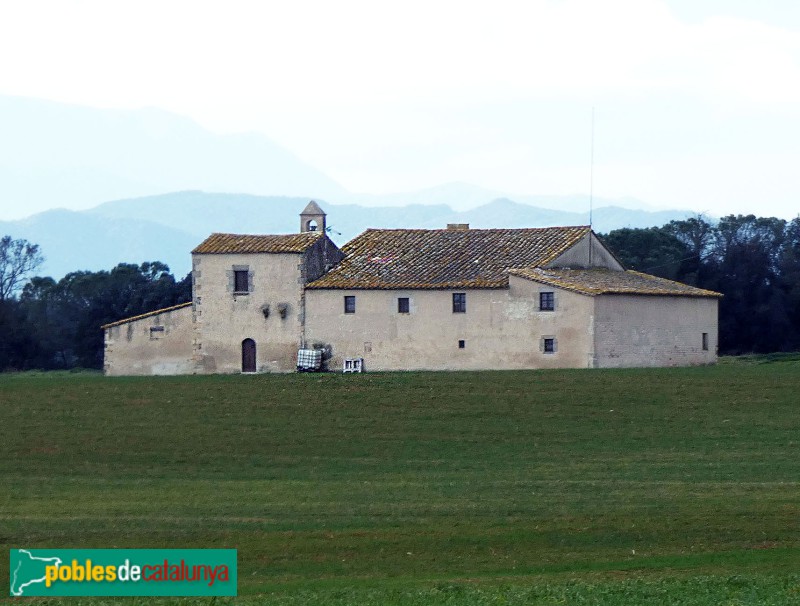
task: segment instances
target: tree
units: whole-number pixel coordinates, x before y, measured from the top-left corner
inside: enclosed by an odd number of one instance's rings
[[[45,262],[38,245],[30,243],[23,239],[13,239],[9,236],[4,236],[0,241],[0,302],[12,298],[15,292],[21,288],[28,276],[37,270]]]
[[[653,227],[645,229],[631,228],[625,228],[614,230],[602,237],[605,242],[625,267],[675,280],[682,277],[680,272],[682,261],[691,254],[687,245],[665,228]]]
[[[720,219],[716,231],[710,260],[717,283],[710,286],[726,295],[720,302],[720,349],[734,353],[779,351],[788,348],[795,330],[791,325],[780,278],[780,261],[785,239],[786,221],[774,218],[759,218],[752,215],[730,215]]]
[[[19,302],[14,299],[0,300],[0,371],[8,369],[26,369],[30,367],[27,361],[35,355],[37,345],[35,339],[32,335],[23,310]]]
[[[688,255],[681,263],[681,268],[679,274],[681,281],[697,286],[706,287],[709,276],[707,258],[710,254],[710,249],[714,242],[716,228],[701,215],[683,220],[674,220],[662,228],[678,239],[687,247]]]
[[[800,216],[787,223],[783,247],[779,261],[780,285],[785,297],[786,310],[789,316],[789,322],[793,328],[787,340],[785,349],[795,351],[800,349]]]
[[[26,313],[30,332],[38,347],[33,353],[35,357],[27,361],[28,366],[47,368],[74,367],[101,367],[103,359],[103,335],[100,325],[191,300],[191,274],[177,282],[165,264],[158,262],[147,262],[139,266],[132,264],[119,264],[111,270],[94,272],[84,271],[72,272],[56,282],[50,278],[34,278],[25,286],[19,300]]]

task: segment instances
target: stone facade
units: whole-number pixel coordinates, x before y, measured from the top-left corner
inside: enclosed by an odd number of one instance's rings
[[[293,370],[292,356],[296,354],[302,329],[303,300],[302,263],[299,254],[283,254],[241,255],[193,255],[193,287],[195,311],[193,338],[193,357],[198,373],[230,373],[242,371],[242,342],[249,338],[256,342],[256,369],[260,372]],[[238,292],[234,290],[234,271],[247,271],[249,291]]]
[[[363,357],[368,370],[469,370],[499,368],[516,368],[588,367],[589,361],[586,351],[592,348],[592,336],[588,330],[593,307],[592,298],[565,291],[559,293],[556,311],[541,311],[538,306],[539,285],[525,280],[512,278],[509,289],[413,290],[309,290],[307,297],[308,306],[307,333],[310,343],[331,348],[330,368],[341,368],[344,358]],[[557,347],[554,353],[543,352],[543,338],[558,334],[558,340],[570,343],[570,347]],[[453,293],[466,294],[466,312],[453,312]],[[344,296],[355,296],[355,313],[344,313]],[[401,297],[409,300],[409,313],[398,312],[398,301]]]
[[[340,369],[346,358],[363,358],[367,370],[451,370],[660,366],[706,364],[716,361],[718,294],[635,272],[626,271],[587,227],[516,230],[471,230],[463,224],[444,230],[369,230],[340,249],[325,234],[325,214],[312,202],[301,216],[301,234],[281,236],[245,236],[215,233],[193,251],[193,303],[107,325],[105,370],[108,375],[265,372],[288,372],[296,369],[298,348],[322,348],[330,370]]]
[[[718,306],[716,298],[613,295],[595,296],[594,326],[597,367],[666,366],[678,366],[708,364],[715,363],[717,356],[718,332]]]
[[[193,373],[195,369],[192,357],[193,317],[191,304],[186,304],[105,326],[104,371],[106,375],[169,375]]]
[[[295,369],[297,352],[304,341],[306,306],[306,284],[318,278],[341,259],[341,251],[325,236],[321,236],[301,252],[273,252],[249,254],[207,253],[195,251],[193,255],[193,294],[194,308],[193,359],[197,373],[232,373],[242,371],[242,343],[248,338],[256,342],[256,372],[290,371]],[[247,290],[236,291],[235,272],[247,272]]]

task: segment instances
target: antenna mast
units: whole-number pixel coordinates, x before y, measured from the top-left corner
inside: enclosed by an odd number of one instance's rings
[[[594,138],[595,116],[595,109],[593,105],[592,109],[591,130],[590,161],[590,185],[589,208],[589,224],[590,228],[589,241],[589,250],[588,254],[589,260],[589,267],[592,267],[592,253],[593,245],[592,241],[593,219],[593,177],[594,155]]]
[[[591,133],[590,158],[590,188],[589,211],[589,219],[590,229],[593,225],[593,176],[594,154],[594,135],[595,113],[595,108],[592,106]]]

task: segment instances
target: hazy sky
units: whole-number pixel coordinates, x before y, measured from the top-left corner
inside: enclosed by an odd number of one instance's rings
[[[0,94],[22,95],[103,107],[158,107],[186,115],[217,132],[260,131],[355,192],[389,193],[460,180],[512,193],[559,194],[588,192],[592,107],[596,111],[594,185],[596,196],[633,196],[653,205],[691,208],[718,214],[748,212],[792,218],[800,211],[800,3],[795,0],[671,0],[381,1],[121,1],[25,1],[0,4]]]

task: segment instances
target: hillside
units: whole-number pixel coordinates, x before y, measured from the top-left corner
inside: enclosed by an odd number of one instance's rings
[[[191,269],[188,251],[196,245],[197,240],[192,234],[151,221],[141,220],[122,220],[86,213],[57,209],[38,214],[22,221],[0,222],[0,234],[8,234],[15,238],[24,238],[31,242],[39,244],[45,257],[45,263],[39,274],[58,278],[73,271],[110,269],[121,262],[136,263],[152,260],[164,260],[178,277],[184,276]]]
[[[58,278],[69,271],[107,269],[120,262],[140,263],[151,260],[162,260],[180,277],[190,270],[190,250],[211,232],[250,233],[293,233],[299,229],[298,215],[308,202],[309,197],[281,197],[184,191],[170,194],[112,201],[83,212],[58,210],[41,213],[23,220],[0,222],[0,232],[40,244],[47,260],[42,273]],[[513,228],[588,224],[588,214],[533,207],[504,198],[464,211],[457,211],[444,204],[414,204],[406,206],[365,206],[353,204],[333,204],[318,199],[327,213],[332,239],[341,245],[368,228],[443,228],[448,223],[468,223],[475,228]],[[691,215],[686,211],[642,211],[610,206],[596,209],[594,215],[595,230],[602,233],[621,227],[649,227]]]

